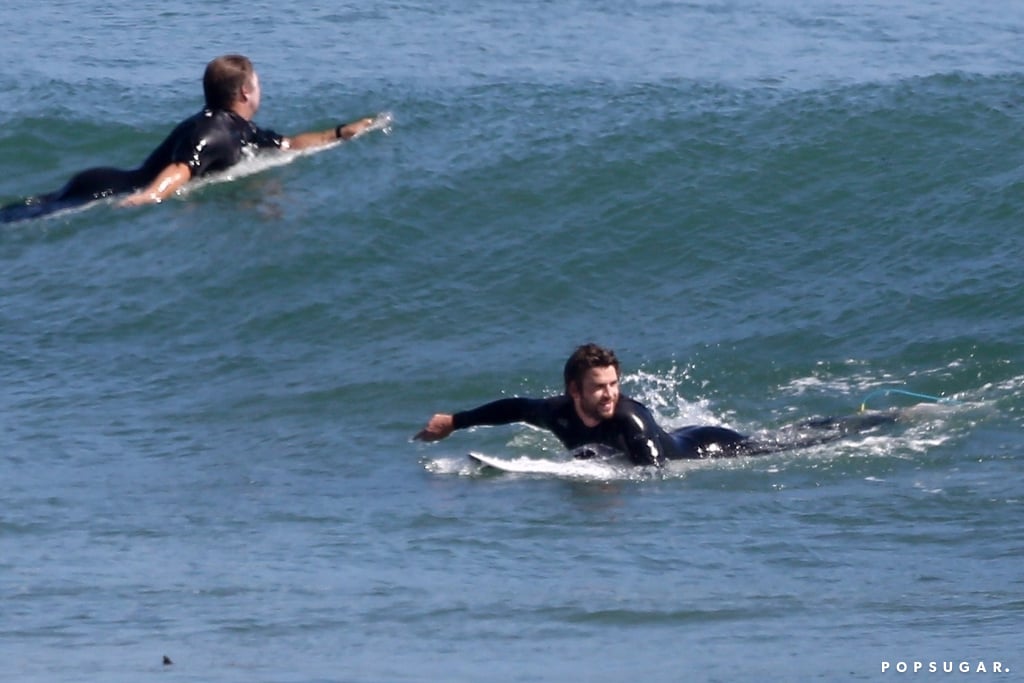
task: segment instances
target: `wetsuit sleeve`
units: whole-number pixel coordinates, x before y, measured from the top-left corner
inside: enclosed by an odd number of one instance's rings
[[[658,427],[649,411],[638,403],[628,400],[621,400],[614,417],[621,435],[623,448],[633,464],[648,466],[662,466],[665,461],[665,455],[662,451],[661,442],[662,430]]]
[[[254,130],[253,144],[262,149],[273,148],[277,149],[281,147],[285,137],[272,130],[263,129],[253,126]]]
[[[539,427],[547,427],[547,402],[542,399],[536,399],[516,397],[496,400],[473,409],[453,414],[453,425],[455,429],[462,429],[475,426],[488,425],[500,425],[518,422],[524,422]]]

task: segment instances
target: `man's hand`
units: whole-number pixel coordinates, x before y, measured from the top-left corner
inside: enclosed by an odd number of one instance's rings
[[[132,207],[144,205],[146,204],[157,203],[157,199],[151,198],[142,192],[137,192],[122,199],[118,202],[118,206],[123,207]]]
[[[434,415],[428,422],[424,429],[415,435],[413,439],[430,442],[442,440],[451,434],[454,430],[453,417],[449,414],[439,414]]]

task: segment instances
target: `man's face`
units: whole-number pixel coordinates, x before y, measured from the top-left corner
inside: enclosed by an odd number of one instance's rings
[[[570,388],[570,394],[573,399],[577,413],[587,426],[594,426],[601,421],[610,418],[614,413],[619,397],[619,380],[616,368],[612,366],[589,368],[578,385],[574,383]]]

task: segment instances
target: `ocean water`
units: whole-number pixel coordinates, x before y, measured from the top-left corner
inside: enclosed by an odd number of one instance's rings
[[[298,682],[1019,680],[1024,606],[1023,304],[1018,296],[1024,210],[1024,52],[1024,4],[932,1],[767,0],[574,2],[207,3],[10,2],[0,42],[0,204],[59,187],[73,172],[92,165],[133,166],[201,102],[200,73],[211,57],[236,50],[254,58],[264,89],[258,123],[288,134],[389,111],[393,127],[319,153],[250,164],[158,206],[127,210],[105,204],[0,229],[0,680],[26,682],[233,681]],[[677,464],[663,471],[618,469],[603,477],[503,475],[472,466],[465,453],[564,460],[551,435],[518,426],[471,430],[430,446],[409,440],[432,413],[471,407],[500,396],[556,394],[564,357],[589,340],[614,347],[624,365],[624,390],[651,405],[665,426],[710,422],[758,434],[806,417],[918,404],[906,423],[824,446],[765,457]]]

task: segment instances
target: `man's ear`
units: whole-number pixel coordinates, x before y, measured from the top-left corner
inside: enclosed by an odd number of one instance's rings
[[[579,398],[580,394],[578,383],[575,381],[570,381],[567,386],[567,392],[570,397],[575,399]]]

